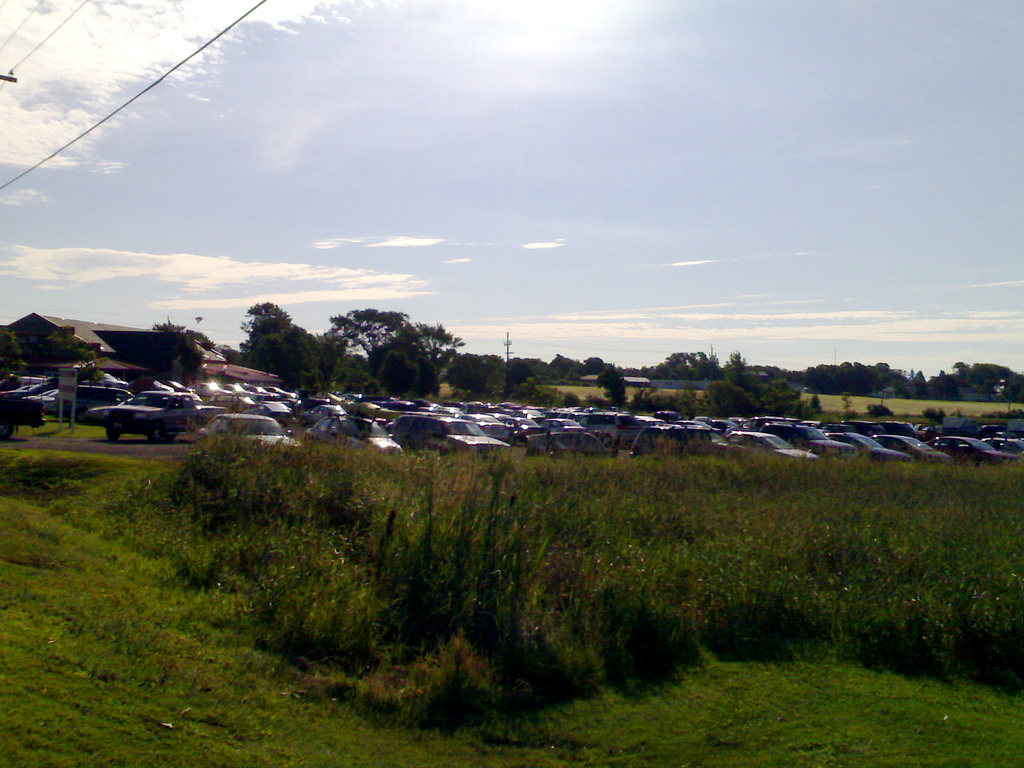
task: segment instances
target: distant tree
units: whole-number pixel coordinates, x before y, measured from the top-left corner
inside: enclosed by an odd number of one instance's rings
[[[766,415],[803,417],[803,408],[800,393],[781,379],[776,379],[761,391],[761,409]]]
[[[557,405],[560,398],[557,390],[553,387],[543,385],[537,377],[531,377],[518,385],[516,395],[517,399],[528,404],[542,406],[553,406]]]
[[[584,360],[581,375],[585,376],[590,375],[598,375],[603,372],[606,366],[605,362],[600,357],[591,357]]]
[[[726,416],[750,416],[758,413],[760,406],[759,402],[745,389],[729,381],[724,380],[710,383],[705,392],[705,399],[709,410],[713,415]]]
[[[8,328],[0,326],[0,378],[11,374],[23,368],[22,351],[16,334]]]
[[[506,396],[513,396],[518,390],[519,386],[535,376],[533,369],[529,361],[519,358],[515,358],[508,363],[507,374],[506,388],[505,392]]]
[[[292,325],[280,331],[264,335],[249,349],[244,358],[247,365],[280,376],[287,386],[298,388],[313,388],[316,383],[317,363],[317,346],[315,337],[300,327]]]
[[[338,315],[331,318],[331,328],[329,332],[342,337],[352,346],[362,351],[374,372],[378,370],[385,354],[398,334],[409,326],[409,317],[404,313],[393,311],[383,311],[372,309],[352,310],[344,315]]]
[[[155,331],[170,332],[181,334],[188,333],[198,344],[207,349],[213,349],[215,346],[214,342],[203,332],[195,330],[189,330],[183,325],[172,323],[169,319],[163,323],[157,323],[152,326],[151,330]]]
[[[939,374],[928,380],[927,389],[929,396],[935,399],[948,400],[957,400],[960,396],[960,387],[955,377],[949,374],[944,371],[940,371]]]
[[[440,325],[412,324],[405,313],[372,309],[363,309],[332,317],[329,334],[340,337],[365,356],[371,373],[375,376],[384,376],[381,372],[383,362],[391,351],[401,352],[400,357],[416,368],[417,374],[409,392],[420,394],[437,393],[442,372],[454,359],[463,342]],[[392,387],[396,381],[393,370],[389,377]]]
[[[608,364],[598,376],[597,384],[603,388],[607,397],[615,407],[620,408],[624,406],[626,401],[626,386],[624,378],[615,366]]]
[[[299,388],[309,388],[317,383],[319,370],[317,341],[313,335],[293,323],[289,314],[274,303],[257,304],[250,308],[241,327],[248,335],[247,340],[241,344],[242,362],[246,365],[280,376],[287,386]]]
[[[267,336],[282,333],[293,327],[291,316],[277,305],[270,302],[266,302],[252,306],[247,312],[246,319],[242,324],[242,330],[248,334],[248,339],[240,345],[240,350],[245,356]]]
[[[56,330],[44,338],[37,352],[43,357],[55,361],[88,364],[96,361],[96,353],[90,346],[76,336],[72,327],[63,327]]]
[[[578,361],[557,354],[548,365],[550,373],[554,379],[559,382],[569,382],[576,381],[582,375],[583,365]]]
[[[448,367],[445,376],[447,382],[454,390],[472,395],[481,395],[500,392],[503,385],[505,363],[498,355],[458,354]]]
[[[391,395],[401,395],[412,391],[416,385],[420,373],[420,369],[416,361],[410,358],[403,349],[395,348],[387,351],[384,355],[381,364],[379,379],[385,391]]]

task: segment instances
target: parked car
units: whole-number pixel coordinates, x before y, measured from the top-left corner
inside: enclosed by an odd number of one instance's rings
[[[505,442],[489,436],[473,421],[451,417],[420,414],[408,414],[397,417],[390,427],[391,436],[406,450],[431,449],[445,452],[458,450],[475,452],[483,454],[499,451],[508,450],[511,446]]]
[[[885,447],[905,453],[915,460],[937,463],[953,463],[953,458],[945,453],[937,450],[919,439],[901,434],[884,434],[875,436],[874,440]]]
[[[858,455],[857,449],[850,445],[829,438],[817,428],[806,425],[789,422],[774,422],[764,424],[759,431],[779,436],[795,447],[813,452],[819,455],[831,456],[854,457]]]
[[[114,406],[131,399],[132,395],[128,390],[121,388],[80,384],[76,388],[74,404],[74,415],[76,420],[80,420],[82,415],[88,410],[104,406]],[[63,408],[64,417],[70,418],[72,407],[71,402],[62,403],[58,398],[44,403],[44,410],[47,414],[57,416]]]
[[[466,417],[466,418],[478,424],[485,434],[508,443],[514,428],[504,421],[491,414],[472,414]]]
[[[233,392],[219,392],[212,395],[209,399],[210,404],[224,409],[229,412],[238,413],[247,411],[255,406],[256,402],[248,394]]]
[[[726,436],[726,440],[732,444],[744,448],[755,451],[768,453],[789,458],[814,459],[819,458],[816,454],[809,451],[796,448],[782,438],[772,434],[754,431],[740,430],[733,430]]]
[[[842,423],[852,428],[854,432],[865,436],[872,437],[877,434],[881,434],[885,432],[884,428],[876,422],[859,420],[847,420]]]
[[[116,441],[124,434],[145,435],[150,442],[171,441],[177,435],[203,425],[215,415],[223,413],[224,409],[217,406],[205,405],[195,393],[172,393],[161,391],[145,391],[128,402],[112,407],[102,419],[108,440]]]
[[[882,430],[881,434],[896,435],[900,435],[917,439],[919,438],[918,429],[914,424],[906,422],[892,421],[882,421],[878,423]]]
[[[933,448],[949,455],[957,462],[981,464],[988,463],[1002,463],[1015,461],[1016,457],[1012,455],[995,449],[978,439],[969,437],[945,435],[933,439],[929,443]]]
[[[293,446],[298,444],[278,421],[270,417],[254,414],[222,413],[213,417],[207,424],[197,432],[197,437],[234,436],[253,440],[264,444]]]
[[[857,432],[844,432],[842,433],[825,433],[827,437],[850,445],[857,449],[863,456],[876,461],[910,461],[911,457],[903,452],[885,447],[867,435]]]
[[[402,453],[404,449],[377,423],[366,418],[348,416],[343,413],[327,416],[318,422],[306,432],[306,438],[316,441],[347,445],[353,447],[372,447],[384,453]]]
[[[303,412],[300,419],[304,426],[310,427],[316,424],[325,418],[332,416],[342,416],[346,415],[346,411],[343,406],[329,403],[321,403]]]
[[[631,447],[630,455],[634,457],[643,455],[661,453],[698,453],[719,452],[725,450],[736,450],[719,433],[705,425],[676,423],[645,427],[638,433]]]
[[[1024,459],[1024,440],[1012,438],[996,437],[992,437],[982,440],[987,444],[995,449],[1015,456],[1019,459]]]
[[[632,415],[616,412],[590,412],[578,414],[575,419],[582,427],[593,434],[612,448],[629,447],[644,426]]]
[[[295,423],[296,419],[292,409],[287,406],[283,401],[261,401],[247,412],[251,413],[271,417],[286,427]]]
[[[576,431],[546,432],[534,433],[525,438],[527,450],[527,455],[547,454],[553,456],[559,456],[569,454],[592,456],[610,456],[610,450],[600,439],[581,429]]]

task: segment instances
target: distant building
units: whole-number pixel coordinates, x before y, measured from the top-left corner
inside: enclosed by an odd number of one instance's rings
[[[104,324],[32,313],[5,326],[15,334],[21,347],[27,370],[31,374],[50,374],[61,368],[72,366],[74,361],[43,354],[38,351],[47,337],[64,328],[69,329],[76,338],[91,348],[96,355],[98,368],[126,380],[147,376],[177,380],[183,379],[183,369],[180,359],[180,334],[170,331],[159,331]],[[281,382],[276,375],[228,363],[221,353],[207,349],[192,340],[202,357],[201,374],[204,378],[224,377],[246,382],[273,384]]]
[[[628,377],[623,377],[626,386],[640,388],[649,388],[651,385],[651,380],[643,377]],[[593,374],[580,377],[579,381],[584,384],[592,385],[596,385],[599,375]]]

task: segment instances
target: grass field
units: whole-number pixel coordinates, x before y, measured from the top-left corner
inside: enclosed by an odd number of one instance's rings
[[[349,766],[622,766],[1011,765],[1024,753],[1022,556],[1017,545],[1024,527],[1020,468],[883,467],[857,462],[791,464],[706,460],[482,462],[315,451],[245,453],[225,443],[178,466],[48,452],[0,452],[0,693],[8,704],[0,725],[0,765]]]
[[[947,416],[959,415],[965,417],[982,418],[993,414],[1002,415],[1008,411],[1024,408],[1024,403],[947,401],[888,398],[883,401],[878,398],[854,396],[850,398],[851,410],[862,416],[867,413],[868,406],[872,404],[883,404],[891,410],[896,418],[921,419],[925,410],[943,410]],[[563,394],[570,393],[577,396],[584,405],[590,398],[603,398],[604,394],[600,388],[592,386],[581,386],[559,385],[556,389]],[[830,414],[841,414],[845,408],[841,395],[819,395],[819,400],[824,412]],[[627,388],[627,397],[632,398],[638,391],[634,388]],[[811,396],[807,395],[804,399],[809,400]],[[666,389],[662,394],[670,394]]]

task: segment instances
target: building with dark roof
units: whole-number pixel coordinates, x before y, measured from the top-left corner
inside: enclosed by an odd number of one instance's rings
[[[63,359],[42,351],[45,340],[60,329],[69,329],[75,338],[89,347],[97,356],[96,364],[99,369],[129,380],[146,375],[177,380],[185,378],[181,357],[181,332],[149,330],[43,315],[32,313],[7,325],[17,338],[29,373],[49,374],[58,369],[74,365],[76,361],[67,358]],[[194,338],[190,340],[202,356],[202,376],[207,377],[219,376],[256,383],[277,383],[281,380],[273,374],[229,364],[221,353],[203,347]]]

